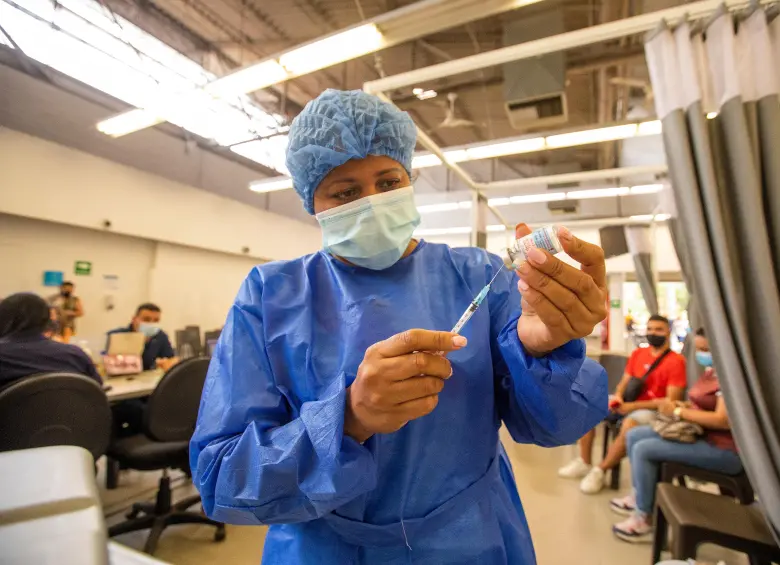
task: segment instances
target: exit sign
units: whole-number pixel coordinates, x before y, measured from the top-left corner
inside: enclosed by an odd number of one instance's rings
[[[92,263],[88,261],[76,261],[74,265],[74,273],[77,275],[87,276],[91,274]]]

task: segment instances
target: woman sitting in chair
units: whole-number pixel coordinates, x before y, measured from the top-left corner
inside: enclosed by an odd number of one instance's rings
[[[690,390],[688,402],[676,402],[667,401],[658,408],[659,413],[699,425],[705,430],[705,435],[694,443],[681,443],[661,438],[650,426],[633,428],[627,435],[627,451],[631,465],[633,493],[627,497],[614,499],[609,504],[616,513],[629,515],[629,518],[613,526],[613,533],[622,540],[635,543],[652,542],[652,516],[656,486],[660,476],[660,466],[664,461],[677,462],[706,470],[732,475],[742,472],[742,466],[732,434],[724,400],[721,395],[719,382],[712,366],[712,357],[704,330],[700,329],[695,333],[696,361],[707,369]]]
[[[17,293],[6,298],[0,302],[0,386],[8,385],[21,378],[42,373],[61,372],[81,374],[95,379],[99,383],[103,383],[93,363],[87,355],[77,346],[55,341],[47,337],[51,323],[50,308],[44,299],[33,293]]]

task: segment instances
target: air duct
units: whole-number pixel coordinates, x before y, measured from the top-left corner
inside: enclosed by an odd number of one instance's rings
[[[505,106],[510,123],[514,129],[525,130],[547,128],[567,122],[568,118],[567,103],[565,91],[565,54],[560,51],[539,57],[514,61],[503,64]],[[562,10],[557,10],[536,16],[519,19],[505,24],[503,36],[504,45],[508,46],[558,35],[564,32]]]

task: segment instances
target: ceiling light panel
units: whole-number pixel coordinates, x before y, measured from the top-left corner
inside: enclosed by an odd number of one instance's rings
[[[101,122],[97,128],[108,135],[119,136],[150,126],[165,120],[224,146],[274,134],[279,126],[278,118],[253,104],[247,99],[226,101],[205,93],[202,88],[216,77],[199,65],[122,18],[112,14],[94,0],[61,0],[54,5],[50,0],[28,0],[14,4],[0,0],[0,21],[26,55],[75,79],[138,108]],[[280,162],[280,155],[274,155],[262,164],[271,167]]]
[[[604,142],[629,138],[635,136],[637,132],[637,124],[626,124],[622,125],[579,131],[549,136],[546,139],[546,144],[548,148],[556,148],[567,147]]]
[[[660,192],[663,188],[663,184],[652,184],[648,185],[638,185],[630,187],[630,194],[634,195],[637,194],[648,194]]]
[[[510,204],[519,204],[545,202],[557,201],[566,199],[566,192],[553,192],[549,193],[532,194],[513,196],[509,198]]]
[[[279,59],[279,63],[290,73],[296,75],[304,74],[364,55],[380,49],[384,46],[384,37],[375,24],[371,23],[354,28],[330,36],[285,53]]]
[[[567,199],[577,200],[582,199],[598,198],[622,196],[629,194],[629,187],[615,187],[613,188],[606,188],[571,191],[567,193]]]
[[[481,146],[469,148],[466,151],[469,158],[475,160],[530,152],[543,150],[545,147],[545,140],[542,136],[537,138],[517,140],[508,142],[489,144]]]
[[[252,182],[249,186],[250,190],[260,193],[270,192],[284,190],[293,188],[293,182],[291,178],[274,178],[265,180]]]

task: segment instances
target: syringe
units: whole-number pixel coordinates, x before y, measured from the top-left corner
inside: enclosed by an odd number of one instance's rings
[[[458,321],[450,332],[458,334],[460,331],[473,315],[484,300],[488,293],[492,284],[500,273],[504,266],[503,263],[489,283],[483,288],[473,300],[469,306],[464,312]]]

